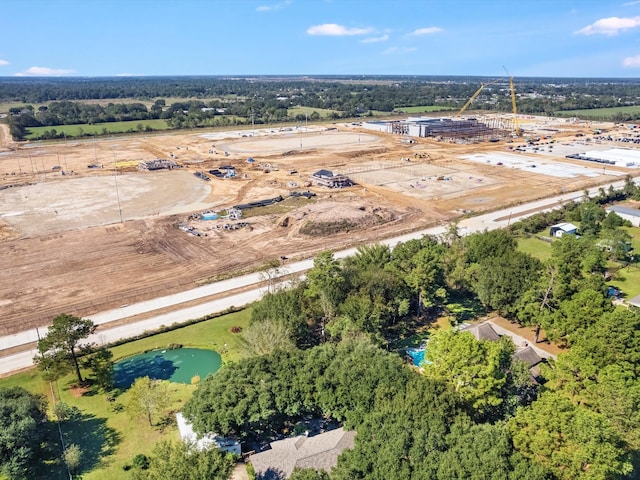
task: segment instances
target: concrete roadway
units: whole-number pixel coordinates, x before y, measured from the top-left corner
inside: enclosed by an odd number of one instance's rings
[[[261,298],[268,288],[258,286],[264,279],[258,272],[213,283],[178,293],[122,307],[90,316],[94,323],[99,326],[96,333],[88,338],[88,342],[103,344],[131,337],[164,325],[180,323],[209,314],[222,311],[232,306],[239,307],[247,305]],[[464,235],[480,231],[506,227],[510,223],[537,213],[560,207],[565,202],[582,198],[584,194],[581,190],[511,207],[458,221],[459,232]],[[34,347],[24,351],[0,357],[0,377],[33,366],[33,358],[37,351]],[[0,337],[0,356],[2,351],[11,348],[32,345],[38,341],[37,331],[33,329],[8,336]],[[399,243],[414,239],[418,239],[425,235],[440,235],[446,232],[447,224],[380,241],[379,243],[393,247]],[[223,298],[212,300],[204,300],[199,304],[152,316],[148,319],[123,323],[125,319],[209,297],[226,293]],[[313,267],[313,258],[287,264],[285,274],[299,274]],[[357,248],[351,248],[333,253],[336,258],[344,258],[355,253]],[[609,189],[609,184],[589,189],[590,195],[595,195],[600,188]],[[624,180],[611,183],[614,188],[621,188],[624,184]],[[120,325],[110,328],[106,325],[120,320]],[[233,293],[240,289],[245,289],[240,293]]]

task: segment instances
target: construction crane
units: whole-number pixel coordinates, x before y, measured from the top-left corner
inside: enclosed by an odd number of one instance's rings
[[[513,76],[511,76],[508,70],[503,65],[503,68],[509,77],[510,89],[511,94],[512,106],[514,117],[514,128],[516,136],[521,137],[522,133],[520,129],[518,121],[517,110],[515,90]]]
[[[484,84],[483,83],[480,87],[470,98],[460,110],[454,117],[457,117],[461,115],[471,104],[477,97],[485,87],[493,84],[498,82],[500,80],[498,79],[491,82]]]

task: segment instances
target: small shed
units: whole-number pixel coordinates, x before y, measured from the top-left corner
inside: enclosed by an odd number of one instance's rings
[[[578,227],[573,224],[564,222],[566,223],[561,223],[554,225],[550,227],[550,237],[561,237],[564,235],[576,235]]]
[[[613,212],[622,218],[631,222],[632,225],[636,227],[640,227],[640,210],[623,206],[617,205],[605,208],[607,213]]]

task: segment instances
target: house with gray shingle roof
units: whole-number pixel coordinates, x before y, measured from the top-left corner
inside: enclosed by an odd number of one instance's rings
[[[282,480],[288,478],[296,467],[300,468],[322,470],[329,472],[336,466],[338,457],[344,449],[353,449],[356,431],[345,431],[342,427],[313,436],[298,436],[270,443],[271,449],[252,455],[249,459],[255,470],[258,480]]]

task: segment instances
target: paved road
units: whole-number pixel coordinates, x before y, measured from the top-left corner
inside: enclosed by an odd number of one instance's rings
[[[266,288],[257,286],[263,279],[258,272],[210,284],[174,294],[138,303],[90,316],[99,327],[96,334],[87,341],[102,344],[134,336],[163,325],[185,322],[191,319],[222,311],[232,306],[238,307],[247,305],[259,299],[265,293]],[[458,224],[460,233],[464,234],[506,227],[510,223],[542,211],[546,211],[557,208],[567,201],[583,198],[583,191],[568,193],[512,207],[462,220]],[[32,349],[27,351],[5,356],[0,358],[0,376],[33,366],[32,359],[37,352]],[[105,326],[112,322],[186,303],[226,293],[224,298],[208,301],[192,306],[153,316],[144,320],[129,323],[111,328]],[[14,347],[24,346],[37,342],[37,333],[35,329],[0,338],[0,351]],[[380,243],[391,246],[427,235],[440,235],[445,233],[447,226],[443,225],[380,241]],[[287,273],[295,274],[301,273],[313,267],[313,259],[286,264]],[[344,258],[356,253],[355,247],[334,253],[335,258]],[[607,189],[609,185],[592,188],[589,192],[593,196],[602,187]],[[614,189],[624,186],[624,181],[612,182]],[[247,289],[241,293],[231,293],[238,289]]]

